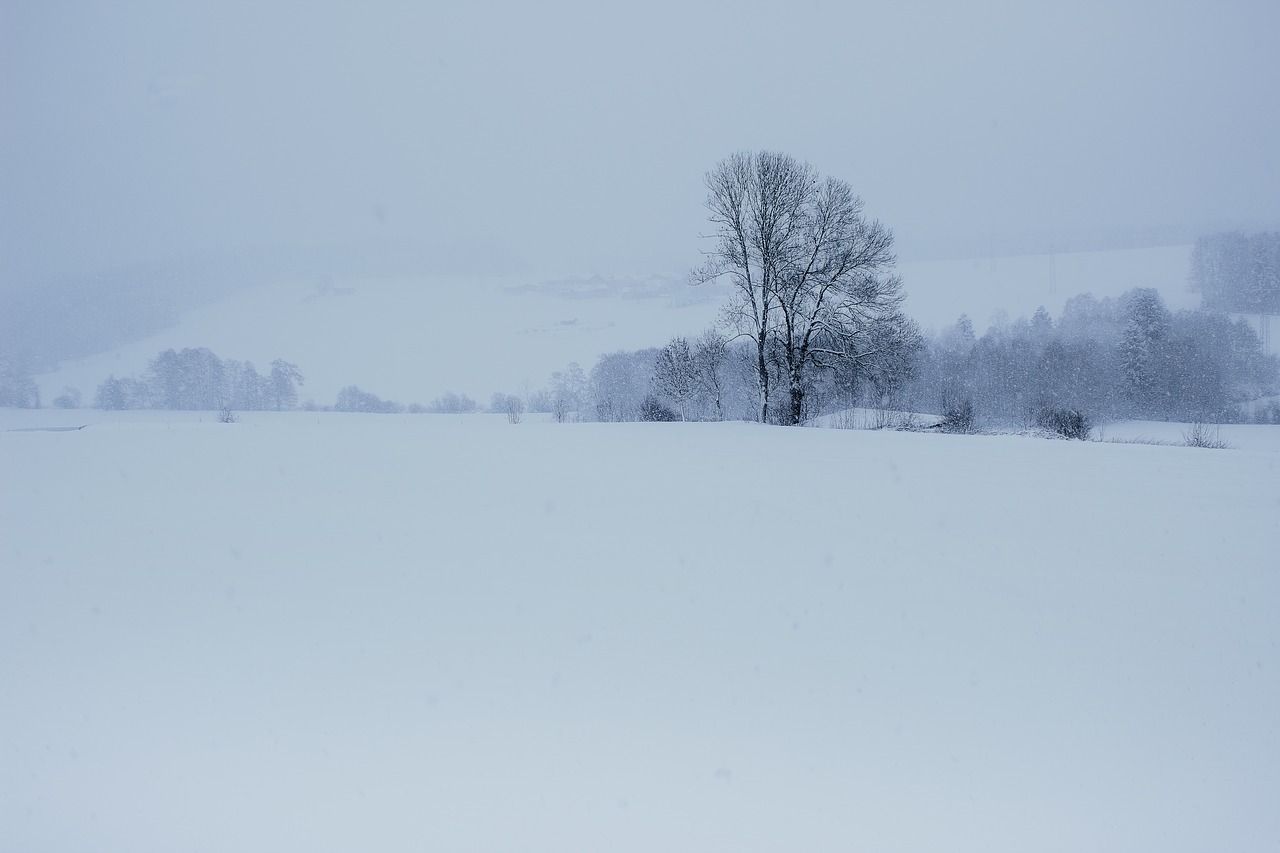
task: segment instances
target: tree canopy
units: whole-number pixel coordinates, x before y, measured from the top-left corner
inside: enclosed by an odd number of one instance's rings
[[[843,180],[821,176],[813,167],[781,152],[738,152],[721,161],[705,177],[709,218],[716,229],[704,264],[691,275],[694,284],[727,279],[735,292],[724,313],[729,326],[754,342],[760,418],[796,424],[805,416],[805,394],[817,372],[894,355],[896,350],[919,343],[914,324],[901,313],[902,279],[894,274],[893,233],[879,221],[866,218],[862,201]],[[787,403],[779,410],[770,411],[778,385],[785,388]]]

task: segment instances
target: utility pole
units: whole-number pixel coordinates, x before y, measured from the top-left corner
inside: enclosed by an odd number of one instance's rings
[[[1056,295],[1057,290],[1056,271],[1056,253],[1052,242],[1049,248],[1049,295]]]

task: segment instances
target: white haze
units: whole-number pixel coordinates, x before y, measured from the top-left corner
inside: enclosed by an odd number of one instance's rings
[[[1200,231],[1224,225],[1275,227],[1280,220],[1280,114],[1268,93],[1280,73],[1272,35],[1280,29],[1280,7],[1273,3],[873,4],[829,3],[458,3],[162,2],[101,3],[5,2],[0,13],[0,288],[9,289],[116,268],[272,247],[357,254],[370,265],[393,255],[421,271],[540,272],[682,271],[697,260],[703,220],[701,176],[717,159],[737,149],[780,148],[852,183],[875,215],[895,229],[904,256],[922,259],[1148,242],[1186,243]]]
[[[314,282],[281,282],[238,292],[219,302],[183,313],[177,324],[146,338],[89,357],[64,360],[59,369],[37,377],[43,400],[54,400],[67,386],[81,390],[88,402],[106,376],[145,376],[149,363],[165,350],[205,345],[221,356],[266,365],[281,356],[297,363],[306,378],[299,399],[330,406],[341,388],[353,384],[402,403],[427,402],[446,392],[463,392],[484,404],[495,390],[507,393],[544,387],[552,373],[575,361],[589,371],[600,354],[662,344],[669,335],[695,336],[718,319],[728,288],[687,286],[682,278],[586,279],[534,283],[520,277],[494,279],[444,276],[384,280],[338,279],[342,295],[318,293]],[[1190,255],[1185,246],[1152,249],[901,264],[902,276],[912,284],[904,308],[927,329],[940,330],[967,313],[981,334],[993,318],[1029,316],[1042,304],[1057,318],[1068,298],[1087,292],[1098,298],[1117,297],[1133,287],[1152,287],[1173,309],[1194,308],[1200,299],[1184,283]],[[483,318],[483,342],[477,344],[474,324],[451,322],[455,317]]]

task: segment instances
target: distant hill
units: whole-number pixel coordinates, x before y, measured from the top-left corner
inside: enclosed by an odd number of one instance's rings
[[[465,393],[484,403],[492,392],[543,387],[550,373],[575,360],[588,370],[600,353],[660,345],[676,334],[692,335],[716,321],[727,292],[724,288],[690,288],[681,275],[480,278],[455,276],[362,279],[358,277],[284,281],[230,293],[217,302],[184,311],[175,324],[150,336],[98,354],[64,361],[58,369],[37,377],[44,401],[52,400],[66,385],[80,389],[86,402],[109,373],[118,377],[144,372],[148,360],[166,348],[207,347],[223,358],[252,361],[261,369],[278,357],[298,364],[307,380],[299,399],[331,405],[339,389],[352,383],[383,398],[424,403],[448,391]],[[907,294],[906,309],[925,329],[945,327],[967,312],[980,334],[998,312],[1027,316],[1042,304],[1056,317],[1067,299],[1082,292],[1114,297],[1134,287],[1156,287],[1171,309],[1196,307],[1200,298],[1186,286],[1190,247],[1178,247],[901,264]]]

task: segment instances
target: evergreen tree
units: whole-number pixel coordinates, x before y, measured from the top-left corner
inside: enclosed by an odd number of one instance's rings
[[[1123,310],[1125,321],[1120,344],[1120,367],[1122,374],[1122,386],[1135,414],[1146,413],[1162,415],[1167,406],[1160,400],[1164,396],[1167,373],[1168,351],[1166,347],[1172,317],[1154,288],[1141,288],[1130,291],[1126,296]]]

